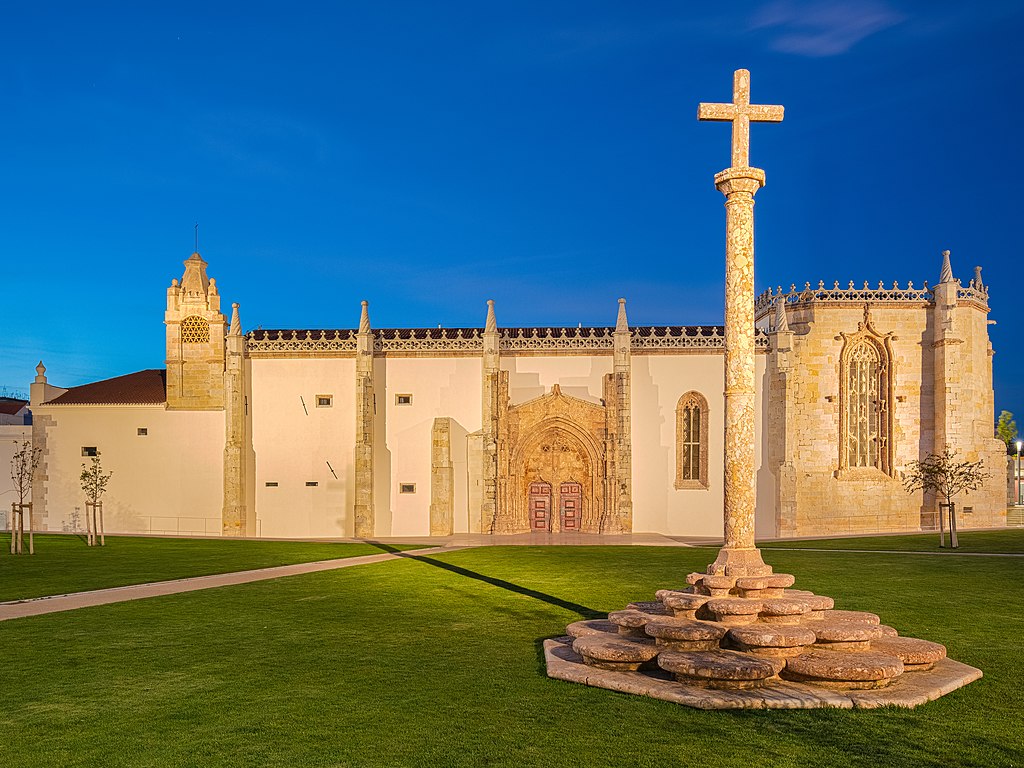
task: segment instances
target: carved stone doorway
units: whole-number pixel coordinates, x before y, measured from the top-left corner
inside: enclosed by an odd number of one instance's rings
[[[560,515],[561,531],[579,531],[582,525],[583,503],[582,484],[574,482],[560,483],[559,495]]]
[[[530,483],[528,504],[530,532],[547,532],[550,528],[551,521],[552,489],[550,484],[545,482]]]

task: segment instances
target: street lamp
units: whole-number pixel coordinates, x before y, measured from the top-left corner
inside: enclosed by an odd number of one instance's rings
[[[1024,489],[1022,489],[1021,480],[1021,451],[1024,441],[1018,440],[1016,442],[1017,456],[1017,471],[1016,475],[1018,494],[1018,506],[1024,504]]]

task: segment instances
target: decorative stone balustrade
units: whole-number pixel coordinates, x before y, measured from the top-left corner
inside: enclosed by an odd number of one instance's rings
[[[770,287],[755,299],[755,316],[758,321],[772,313],[778,301],[796,305],[813,302],[824,302],[861,305],[865,303],[911,303],[924,305],[934,303],[933,290],[926,280],[921,287],[915,287],[913,281],[909,281],[904,288],[895,280],[888,289],[882,280],[878,282],[877,287],[872,287],[866,280],[860,288],[851,280],[845,289],[836,280],[831,288],[826,287],[824,281],[819,281],[817,287],[812,287],[811,282],[805,282],[803,290],[798,290],[794,283],[786,293],[780,285],[775,291]],[[977,285],[973,278],[966,287],[960,286],[958,280],[957,299],[961,301],[974,304],[984,309],[988,309],[988,286]]]
[[[255,358],[285,356],[317,357],[350,356],[356,352],[356,331],[351,329],[268,330],[258,329],[249,332],[246,336],[248,355]],[[499,328],[499,346],[502,353],[531,352],[573,352],[611,354],[614,346],[614,327],[563,327]],[[374,351],[381,353],[418,353],[483,354],[483,328],[440,328],[435,329],[374,329]],[[723,326],[639,326],[630,329],[632,352],[639,353],[664,350],[724,350],[725,339]],[[755,340],[756,348],[766,349],[771,345],[767,333],[758,330]]]

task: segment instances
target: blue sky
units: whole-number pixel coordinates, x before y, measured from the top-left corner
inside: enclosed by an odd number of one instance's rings
[[[997,407],[1024,413],[1019,230],[1024,170],[1020,141],[1024,102],[1019,78],[1024,11],[1019,3],[771,0],[747,3],[260,3],[7,3],[1,28],[0,212],[6,249],[0,384],[26,388],[41,357],[53,383],[67,386],[162,364],[164,290],[192,249],[193,223],[200,222],[200,248],[226,302],[240,301],[244,327],[354,327],[364,298],[376,326],[483,325],[486,298],[496,299],[499,325],[612,324],[618,296],[626,296],[632,324],[718,324],[722,316],[724,211],[711,177],[728,164],[729,127],[695,121],[697,102],[729,100],[733,69],[751,69],[753,101],[786,105],[785,123],[752,126],[752,162],[768,173],[757,203],[757,288],[808,281],[937,281],[942,249],[952,249],[954,270],[966,282],[979,263],[991,290]]]

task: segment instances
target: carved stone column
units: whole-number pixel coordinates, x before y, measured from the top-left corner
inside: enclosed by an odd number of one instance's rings
[[[224,378],[225,412],[224,486],[223,490],[222,531],[225,536],[242,536],[255,534],[255,527],[248,518],[246,500],[246,464],[245,460],[246,436],[245,391],[244,372],[245,340],[242,334],[237,302],[232,307],[232,317],[229,332],[226,339],[226,354]]]
[[[373,469],[373,433],[375,408],[373,378],[373,362],[374,342],[368,315],[368,303],[363,300],[359,329],[357,334],[356,369],[356,415],[355,476],[354,535],[357,539],[375,536],[375,527],[373,497],[374,474]]]
[[[764,185],[765,175],[761,169],[746,167],[734,168],[721,171],[715,178],[716,188],[726,196],[727,233],[726,246],[725,341],[725,421],[724,546],[715,562],[709,568],[710,574],[745,575],[763,575],[771,572],[771,568],[765,565],[754,543],[754,519],[756,500],[755,428],[754,269],[754,234],[753,230],[754,194]]]
[[[489,300],[483,336],[482,388],[483,479],[483,488],[481,510],[481,532],[491,533],[508,532],[504,530],[498,530],[498,485],[497,481],[498,455],[497,451],[500,363],[500,337],[497,326],[493,300]]]
[[[453,534],[454,520],[454,471],[451,452],[451,427],[452,419],[448,417],[434,418],[431,439],[431,499],[429,511],[429,528],[431,536],[449,536]]]
[[[632,532],[631,455],[631,336],[626,315],[625,300],[620,298],[614,337],[614,354],[613,373],[616,407],[615,413],[614,482],[608,502],[612,507],[614,513],[609,516],[609,525],[600,532],[614,534]]]

